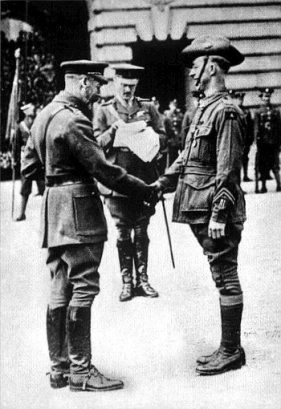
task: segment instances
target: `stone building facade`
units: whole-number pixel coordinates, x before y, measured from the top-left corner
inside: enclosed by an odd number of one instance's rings
[[[189,106],[189,97],[192,85],[188,78],[188,72],[183,65],[180,56],[181,50],[199,35],[208,34],[223,35],[228,37],[246,57],[242,64],[231,69],[227,81],[227,87],[246,91],[245,104],[254,109],[260,102],[256,88],[269,87],[276,88],[271,101],[281,108],[281,0],[71,0],[67,1],[57,0],[39,1],[34,0],[16,1],[3,1],[2,13],[3,17],[12,16],[42,30],[45,37],[51,36],[49,41],[53,46],[57,63],[64,59],[90,58],[96,61],[118,62],[125,61],[145,66],[146,69],[138,90],[139,95],[143,97],[157,96],[164,110],[170,99],[177,98],[182,106]]]
[[[231,69],[227,82],[227,87],[246,91],[245,104],[251,107],[256,107],[260,103],[256,89],[263,87],[274,87],[276,90],[272,98],[274,104],[281,106],[281,0],[88,0],[88,8],[90,16],[88,24],[90,39],[91,58],[97,61],[119,62],[125,61],[142,64],[151,72],[150,64],[154,65],[155,71],[153,77],[155,89],[151,89],[151,83],[141,91],[150,94],[155,94],[158,90],[163,96],[171,78],[171,70],[175,70],[176,77],[174,81],[175,97],[183,98],[182,94],[187,95],[189,90],[189,81],[180,61],[175,54],[197,36],[205,34],[223,35],[231,39],[233,43],[246,57],[244,62],[240,65]],[[157,79],[162,76],[164,83],[157,88]],[[168,67],[165,71],[165,63]]]

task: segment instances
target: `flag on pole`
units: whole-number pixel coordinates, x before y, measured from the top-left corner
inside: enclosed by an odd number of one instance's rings
[[[19,103],[19,67],[20,53],[20,49],[15,50],[16,66],[12,89],[9,106],[8,113],[6,132],[5,138],[6,140],[12,148],[12,205],[11,214],[13,219],[14,212],[15,190],[15,139],[16,129],[19,117],[19,111],[18,107]]]
[[[19,99],[19,67],[20,53],[20,49],[17,49],[14,54],[16,59],[16,66],[14,78],[12,88],[9,105],[8,113],[6,130],[5,139],[12,146],[17,125],[19,118],[19,111],[18,107]]]

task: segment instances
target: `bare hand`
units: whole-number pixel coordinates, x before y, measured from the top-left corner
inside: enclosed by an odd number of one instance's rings
[[[111,129],[112,127],[112,130],[116,131],[119,127],[125,124],[125,122],[121,119],[118,120],[112,124]]]
[[[226,224],[225,223],[221,223],[210,220],[208,228],[208,236],[213,238],[214,239],[220,239],[221,237],[225,237],[225,228]]]
[[[158,199],[162,199],[161,198],[163,194],[163,189],[160,183],[156,181],[153,183],[149,185],[153,187],[154,187],[156,192],[157,192],[157,195]]]

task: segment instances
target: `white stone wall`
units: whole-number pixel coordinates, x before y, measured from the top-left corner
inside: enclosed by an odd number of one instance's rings
[[[89,26],[92,58],[97,61],[119,62],[120,61],[132,61],[132,51],[129,45],[140,39],[148,42],[155,38],[162,41],[170,37],[176,41],[186,35],[189,40],[204,34],[222,35],[231,39],[233,43],[246,57],[244,62],[230,71],[227,84],[229,88],[242,89],[247,91],[245,103],[249,106],[256,106],[260,103],[256,88],[265,87],[274,87],[276,90],[272,98],[273,103],[281,105],[281,0],[88,0],[91,4]]]

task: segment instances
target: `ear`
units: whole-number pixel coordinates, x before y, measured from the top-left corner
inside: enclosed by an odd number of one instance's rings
[[[81,87],[82,86],[86,86],[88,82],[88,80],[87,76],[82,76],[80,80]]]
[[[208,65],[210,76],[214,76],[215,75],[217,71],[217,67],[215,62],[214,61],[210,61]]]

